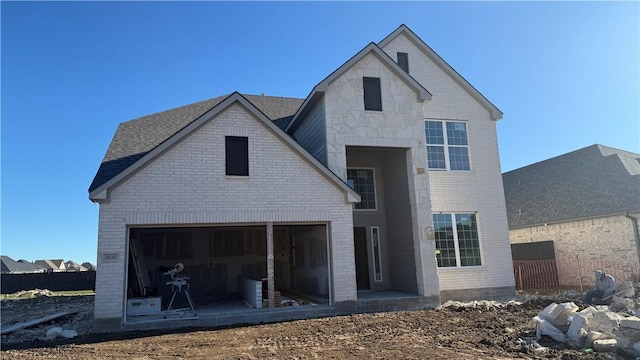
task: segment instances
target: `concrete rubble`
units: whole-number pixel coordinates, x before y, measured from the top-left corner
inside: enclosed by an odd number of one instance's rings
[[[548,336],[559,342],[566,343],[576,348],[592,349],[597,352],[623,352],[635,357],[640,357],[640,305],[640,298],[635,298],[635,291],[628,291],[612,297],[610,305],[603,305],[589,306],[580,311],[578,306],[574,302],[552,303],[533,318],[533,325],[536,330],[536,336],[539,341],[543,335]]]
[[[60,327],[52,327],[47,330],[46,335],[46,339],[48,340],[52,340],[57,337],[60,336],[67,338],[73,338],[79,335],[78,334],[75,330],[73,330],[69,329],[65,330]]]

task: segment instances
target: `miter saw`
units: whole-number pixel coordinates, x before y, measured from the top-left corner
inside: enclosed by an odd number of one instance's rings
[[[165,313],[171,312],[181,311],[187,309],[172,309],[173,303],[177,294],[179,293],[183,293],[187,299],[194,316],[196,316],[195,307],[193,301],[189,292],[189,276],[178,276],[176,275],[184,270],[184,263],[178,263],[171,267],[161,266],[157,269],[162,272],[166,275],[170,276],[170,280],[166,282],[166,285],[171,285],[173,293],[169,304]]]

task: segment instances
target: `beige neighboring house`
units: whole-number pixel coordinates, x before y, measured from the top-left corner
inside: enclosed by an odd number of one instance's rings
[[[50,260],[38,260],[34,261],[34,265],[43,270],[49,272],[61,272],[66,271],[66,267],[63,259],[54,259]]]
[[[509,223],[509,236],[512,244],[532,243],[552,241],[557,265],[558,278],[560,286],[592,285],[594,269],[600,268],[622,280],[629,280],[640,275],[640,239],[638,234],[640,217],[640,154],[630,152],[597,144],[505,173],[503,178]]]
[[[95,316],[97,327],[135,328],[141,321],[127,308],[140,297],[161,298],[163,311],[172,293],[160,268],[182,262],[198,315],[182,323],[193,325],[262,322],[380,310],[417,309],[437,305],[448,299],[502,299],[512,297],[515,292],[495,124],[503,114],[404,24],[381,41],[369,44],[312,88],[310,94],[303,99],[233,93],[120,123],[89,190],[89,198],[100,205],[99,218]],[[298,299],[304,306],[280,308],[282,298]]]
[[[90,270],[88,269],[82,265],[70,260],[70,261],[65,262],[66,271],[71,272],[80,272],[86,271]]]

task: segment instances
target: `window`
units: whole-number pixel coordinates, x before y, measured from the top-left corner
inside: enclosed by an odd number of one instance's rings
[[[365,110],[369,110],[382,111],[381,88],[380,82],[380,78],[363,77],[364,98],[364,102]]]
[[[383,278],[382,279],[381,258],[381,254],[379,234],[379,227],[375,226],[376,227],[371,227],[371,236],[372,250],[374,270],[374,282],[382,282]]]
[[[481,260],[476,218],[476,214],[433,214],[436,245],[436,258],[438,267],[457,267],[480,266]],[[456,222],[451,222],[453,218]]]
[[[375,210],[376,208],[375,186],[374,181],[374,169],[347,169],[347,181],[350,187],[356,191],[361,197],[361,203],[354,203],[354,209],[359,210]]]
[[[465,122],[441,121],[425,121],[425,128],[429,169],[454,170],[470,170],[470,165],[468,151],[467,129]]]
[[[226,175],[247,176],[249,175],[248,159],[248,137],[225,136],[225,155]]]
[[[397,62],[400,67],[401,68],[407,73],[409,73],[409,69],[408,54],[406,53],[401,52],[397,52]]]

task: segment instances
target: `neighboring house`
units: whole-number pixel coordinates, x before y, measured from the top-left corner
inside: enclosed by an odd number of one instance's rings
[[[65,264],[63,259],[53,259],[51,260],[38,260],[34,261],[35,265],[42,270],[49,272],[57,272],[66,271],[66,269]]]
[[[638,236],[640,215],[640,154],[619,150],[597,144],[505,173],[503,177],[509,224],[509,235],[512,244],[553,242],[560,286],[581,285],[592,286],[594,269],[600,268],[624,280],[640,274],[639,258],[640,240]]]
[[[80,265],[89,271],[97,271],[96,266],[88,262],[85,262]]]
[[[1,269],[1,273],[14,273],[12,274],[21,273],[30,273],[41,272],[43,271],[33,264],[25,261],[26,260],[20,260],[16,261],[8,256],[1,255],[0,258]]]
[[[74,272],[87,271],[88,271],[88,269],[82,265],[70,260],[70,261],[65,262],[65,265],[66,271]]]
[[[182,262],[190,279],[191,296],[214,307],[217,300],[240,294],[247,302],[247,287],[259,286],[249,297],[260,299],[262,283],[270,309],[280,294],[295,294],[323,306],[302,308],[292,318],[359,311],[426,307],[450,299],[509,298],[515,293],[495,123],[503,114],[403,24],[379,43],[370,43],[314,87],[306,99],[230,94],[121,123],[88,192],[91,200],[100,204],[95,314],[97,326],[123,326],[132,319],[127,313],[127,301],[136,296],[167,295],[163,276],[156,268]],[[255,311],[227,322],[285,319]]]

